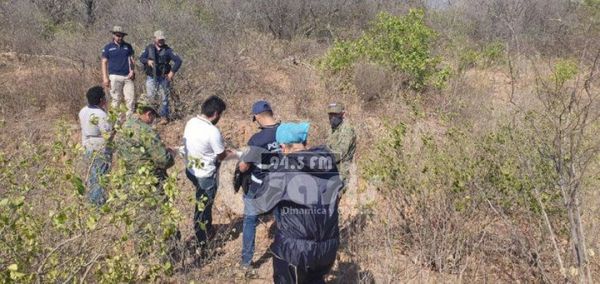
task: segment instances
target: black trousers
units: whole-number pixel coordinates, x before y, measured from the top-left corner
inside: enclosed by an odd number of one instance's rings
[[[274,256],[273,259],[273,279],[274,283],[278,284],[301,283],[325,283],[324,277],[330,270],[335,262],[332,262],[326,265],[314,267],[310,267],[307,269],[303,268],[299,268],[291,264],[286,261]]]

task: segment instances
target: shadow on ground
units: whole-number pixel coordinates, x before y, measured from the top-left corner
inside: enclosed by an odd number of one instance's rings
[[[213,233],[209,233],[210,238],[206,247],[200,247],[197,242],[195,235],[181,242],[180,252],[183,256],[178,259],[174,263],[179,263],[181,272],[185,272],[208,263],[224,253],[220,250],[229,242],[235,240],[241,235],[242,231],[243,221],[243,217],[237,217],[228,224],[213,224]]]

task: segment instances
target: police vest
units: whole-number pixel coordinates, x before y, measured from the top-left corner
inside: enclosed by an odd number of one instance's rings
[[[146,51],[148,55],[148,60],[153,60],[155,63],[155,67],[150,67],[147,63],[145,66],[145,71],[148,76],[152,77],[156,76],[158,77],[163,76],[167,74],[171,71],[170,58],[168,54],[169,47],[166,44],[159,52],[154,45],[155,44],[151,44],[146,47]]]

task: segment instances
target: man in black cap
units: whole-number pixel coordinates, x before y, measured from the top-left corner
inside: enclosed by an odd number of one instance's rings
[[[242,173],[250,171],[250,183],[248,187],[248,191],[244,193],[244,205],[243,238],[242,259],[241,264],[244,269],[248,269],[249,276],[253,276],[254,272],[251,268],[255,245],[255,235],[258,216],[253,209],[249,200],[253,199],[256,195],[266,171],[269,167],[270,163],[268,153],[280,152],[280,148],[275,138],[275,134],[279,123],[275,120],[272,108],[267,101],[261,100],[253,104],[252,109],[252,119],[258,126],[260,130],[250,138],[247,144],[248,148],[242,156],[239,169]]]

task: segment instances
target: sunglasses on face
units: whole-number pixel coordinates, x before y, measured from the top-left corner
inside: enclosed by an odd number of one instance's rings
[[[116,33],[114,34],[116,37],[120,37],[121,38],[125,36],[126,35]]]

